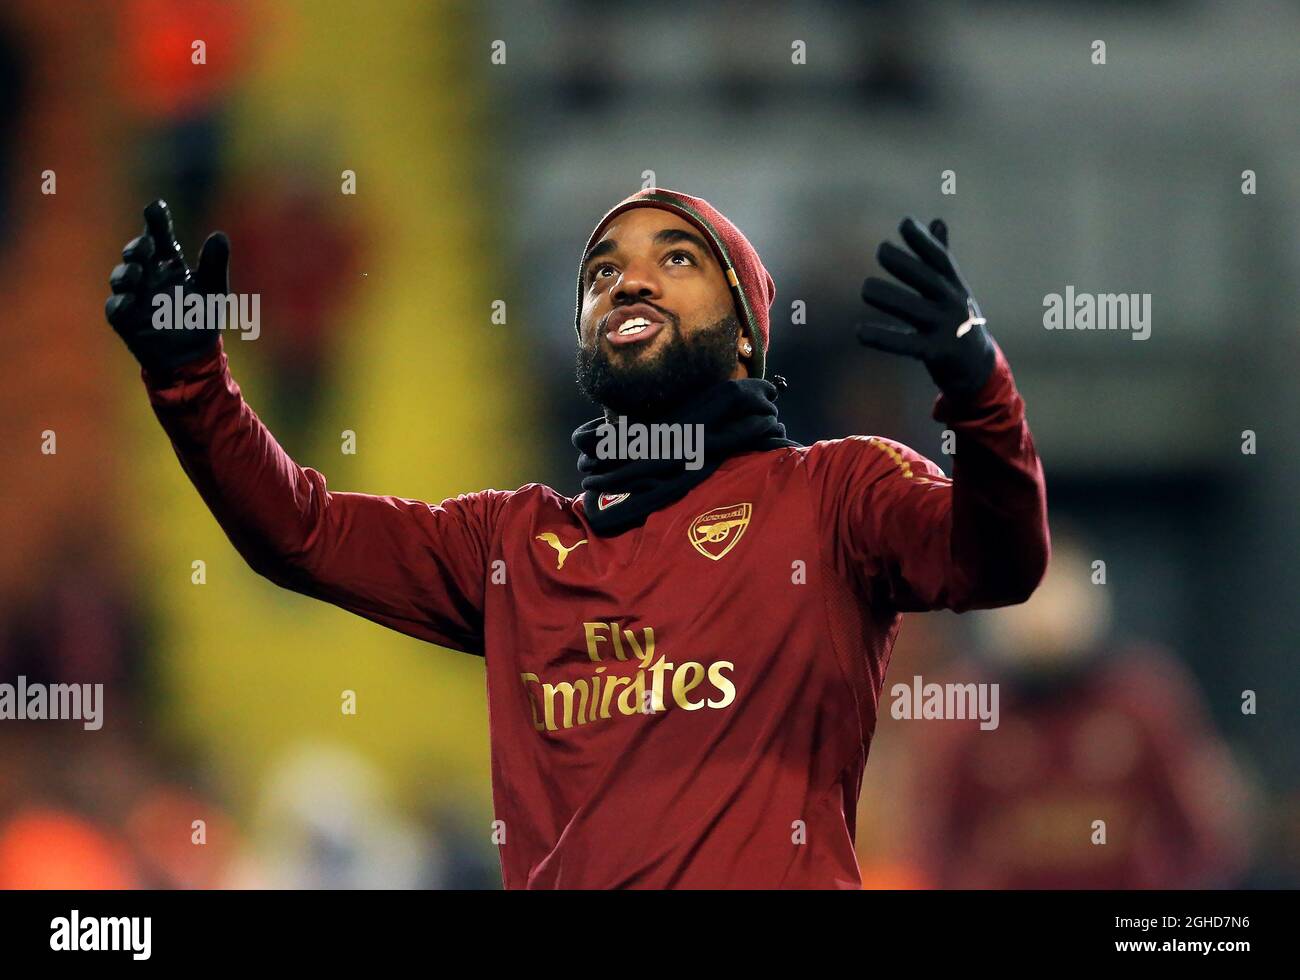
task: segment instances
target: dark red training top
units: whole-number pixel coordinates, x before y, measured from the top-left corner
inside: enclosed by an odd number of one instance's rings
[[[1043,476],[1009,367],[999,351],[995,371],[978,397],[961,408],[940,396],[933,414],[959,434],[953,480],[915,451],[889,439],[860,436],[733,457],[678,502],[655,513],[640,527],[607,539],[590,532],[581,501],[541,485],[464,494],[436,505],[409,499],[330,491],[322,474],[292,461],[245,402],[220,349],[163,384],[149,384],[151,402],[187,473],[235,546],[254,570],[285,587],[320,598],[414,637],[485,657],[495,813],[506,834],[500,852],[506,888],[861,887],[854,847],[856,806],[886,668],[903,611],[987,607],[1024,601],[1042,577],[1049,549]]]

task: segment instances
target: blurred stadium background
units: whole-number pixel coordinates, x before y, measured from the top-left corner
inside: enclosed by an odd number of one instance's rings
[[[887,681],[990,678],[1003,683],[1002,729],[982,735],[972,723],[895,721],[883,707],[857,822],[866,887],[1296,885],[1300,880],[1300,729],[1294,560],[1300,550],[1296,309],[1300,308],[1299,10],[1294,3],[598,3],[267,2],[168,0],[74,3],[10,0],[0,12],[0,297],[6,343],[0,366],[0,679],[106,684],[106,724],[0,721],[0,887],[497,887],[482,666],[273,587],[244,567],[184,477],[147,405],[134,363],[102,319],[109,272],[150,198],[166,197],[191,260],[212,228],[232,235],[234,288],[262,294],[262,338],[226,344],[245,395],[297,461],[324,471],[332,487],[437,500],[462,491],[539,481],[578,490],[569,432],[594,413],[572,383],[572,292],[579,247],[603,210],[647,181],[708,198],[744,228],[778,282],[769,370],[789,378],[782,418],[800,442],[864,432],[898,437],[947,468],[924,371],[857,347],[858,287],[902,214],[941,215],[1022,388],[1045,467],[1058,554],[1047,588],[1014,614],[908,616]],[[1042,297],[1065,289],[1152,294],[1152,337],[1043,330]],[[1079,828],[1100,817],[1112,823],[1104,859]],[[1087,582],[1094,560],[1106,561],[1107,585]],[[957,194],[940,194],[940,172],[956,171]],[[357,433],[357,454],[340,454],[341,431]],[[357,194],[340,194],[342,171],[356,171]],[[357,715],[340,712],[342,691],[357,692]],[[190,584],[195,559],[207,562],[207,585]],[[207,845],[191,844],[192,821],[206,821]],[[1257,173],[1258,194],[1241,193],[1243,170]],[[793,41],[807,42],[807,64],[791,64]],[[206,64],[191,64],[193,40],[206,42]],[[1241,452],[1246,429],[1258,434],[1258,454]],[[57,454],[40,453],[44,431],[56,432]],[[1096,39],[1107,43],[1106,65],[1089,60]],[[1258,693],[1258,714],[1241,712],[1246,690]]]

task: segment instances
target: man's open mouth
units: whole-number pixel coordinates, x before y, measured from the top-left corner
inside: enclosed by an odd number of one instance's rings
[[[644,342],[659,332],[665,321],[661,314],[644,304],[638,304],[631,307],[616,309],[609,317],[605,337],[614,347]]]

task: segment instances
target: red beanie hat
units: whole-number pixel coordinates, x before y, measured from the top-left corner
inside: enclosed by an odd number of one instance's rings
[[[756,349],[752,359],[751,376],[760,378],[764,377],[766,355],[769,344],[769,310],[775,296],[775,284],[750,242],[734,224],[704,200],[663,188],[649,188],[629,196],[608,212],[597,225],[581,252],[584,257],[612,218],[626,210],[637,207],[654,207],[674,213],[696,226],[709,242],[731,288],[737,312],[745,332],[754,342]],[[575,329],[579,331],[583,297],[582,266],[580,261],[577,289],[577,311],[575,315]]]

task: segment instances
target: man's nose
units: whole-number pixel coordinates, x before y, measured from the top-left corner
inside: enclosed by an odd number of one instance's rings
[[[613,291],[613,301],[618,302],[631,302],[658,296],[660,289],[659,281],[653,263],[646,260],[632,260],[625,267]]]

